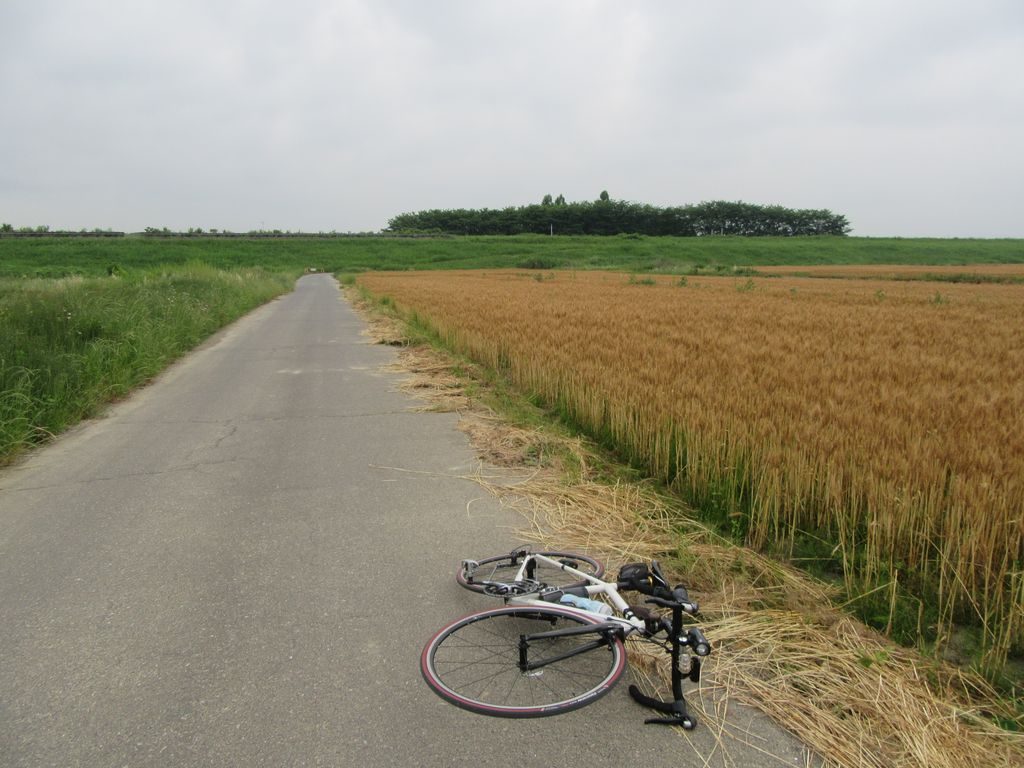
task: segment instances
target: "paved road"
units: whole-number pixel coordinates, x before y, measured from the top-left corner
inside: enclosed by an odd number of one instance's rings
[[[419,679],[418,653],[432,629],[481,605],[483,598],[458,589],[451,576],[459,557],[510,548],[517,519],[460,476],[476,464],[451,415],[415,413],[380,368],[392,351],[363,343],[360,325],[328,276],[302,278],[295,292],[249,315],[102,419],[84,425],[0,475],[0,766],[258,766],[353,765],[458,766],[508,756],[518,763],[536,755],[567,764],[621,765],[623,753],[647,766],[699,765],[714,748],[708,731],[687,737],[641,724],[643,711],[628,701],[624,686],[585,710],[558,718],[530,721],[495,720],[466,713],[438,700]],[[795,765],[799,747],[756,724],[754,740]],[[728,751],[736,765],[780,764],[734,743]]]

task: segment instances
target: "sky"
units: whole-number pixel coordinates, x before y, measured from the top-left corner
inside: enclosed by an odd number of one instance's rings
[[[600,196],[665,207],[719,199],[829,210],[846,215],[856,236],[1024,237],[1024,6],[1022,0],[545,0],[0,0],[0,221],[16,226],[137,231],[146,228],[365,232],[381,230],[398,213],[434,208],[498,208],[539,203],[546,193],[576,201]]]

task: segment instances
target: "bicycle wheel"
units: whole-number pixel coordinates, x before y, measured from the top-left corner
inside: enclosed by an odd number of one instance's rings
[[[477,561],[478,565],[470,578],[461,567],[456,576],[457,582],[462,586],[475,592],[484,593],[484,588],[479,582],[493,581],[500,582],[511,582],[522,565],[523,559],[528,550],[521,549],[511,553],[490,557]],[[548,586],[564,589],[586,585],[587,581],[542,562],[537,562],[533,579]],[[576,553],[545,551],[537,553],[565,563],[582,572],[600,578],[604,572],[604,565],[594,558]]]
[[[627,663],[622,640],[617,636],[609,636],[606,643],[528,671],[520,670],[520,636],[602,623],[596,619],[567,609],[552,607],[505,606],[465,617],[443,628],[426,645],[421,657],[421,671],[428,685],[442,698],[459,707],[485,715],[518,718],[556,715],[587,705],[607,693],[621,677]],[[595,632],[569,636],[529,641],[528,657],[531,662],[558,657],[602,640],[602,636]]]

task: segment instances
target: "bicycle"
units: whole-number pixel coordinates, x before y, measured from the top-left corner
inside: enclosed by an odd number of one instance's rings
[[[432,690],[451,704],[484,715],[517,718],[552,716],[577,709],[604,697],[620,679],[626,667],[625,638],[638,638],[654,643],[670,654],[673,701],[667,703],[644,694],[633,684],[628,690],[634,700],[661,713],[644,723],[678,725],[689,731],[698,724],[689,710],[682,692],[683,679],[699,682],[702,660],[711,653],[711,646],[698,627],[686,625],[700,611],[683,586],[670,587],[657,561],[623,565],[615,581],[603,581],[604,569],[599,561],[581,554],[517,549],[507,554],[463,562],[456,579],[465,588],[504,600],[504,606],[474,613],[449,624],[433,635],[421,654],[421,673]],[[634,590],[646,596],[645,603],[671,610],[670,619],[646,607],[628,604],[619,591]]]

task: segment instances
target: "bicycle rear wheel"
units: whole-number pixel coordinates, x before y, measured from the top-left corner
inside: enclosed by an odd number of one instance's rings
[[[525,556],[530,550],[520,549],[511,553],[490,557],[477,561],[478,565],[471,577],[467,575],[465,569],[460,568],[456,576],[457,582],[462,586],[473,591],[483,593],[484,589],[480,582],[511,582],[522,565]],[[582,586],[589,583],[573,575],[542,562],[537,562],[532,579],[548,586],[563,589]],[[604,565],[594,558],[576,553],[549,551],[536,552],[567,564],[579,571],[600,579],[604,572]]]
[[[529,659],[533,662],[543,659],[553,659],[605,639],[602,645],[528,671],[520,669],[520,636],[602,623],[597,619],[566,609],[551,607],[507,606],[467,616],[443,628],[426,645],[421,657],[421,671],[428,685],[440,696],[456,706],[485,715],[518,718],[556,715],[585,706],[607,693],[619,680],[626,666],[626,658],[622,640],[617,636],[602,636],[599,632],[529,641]]]

